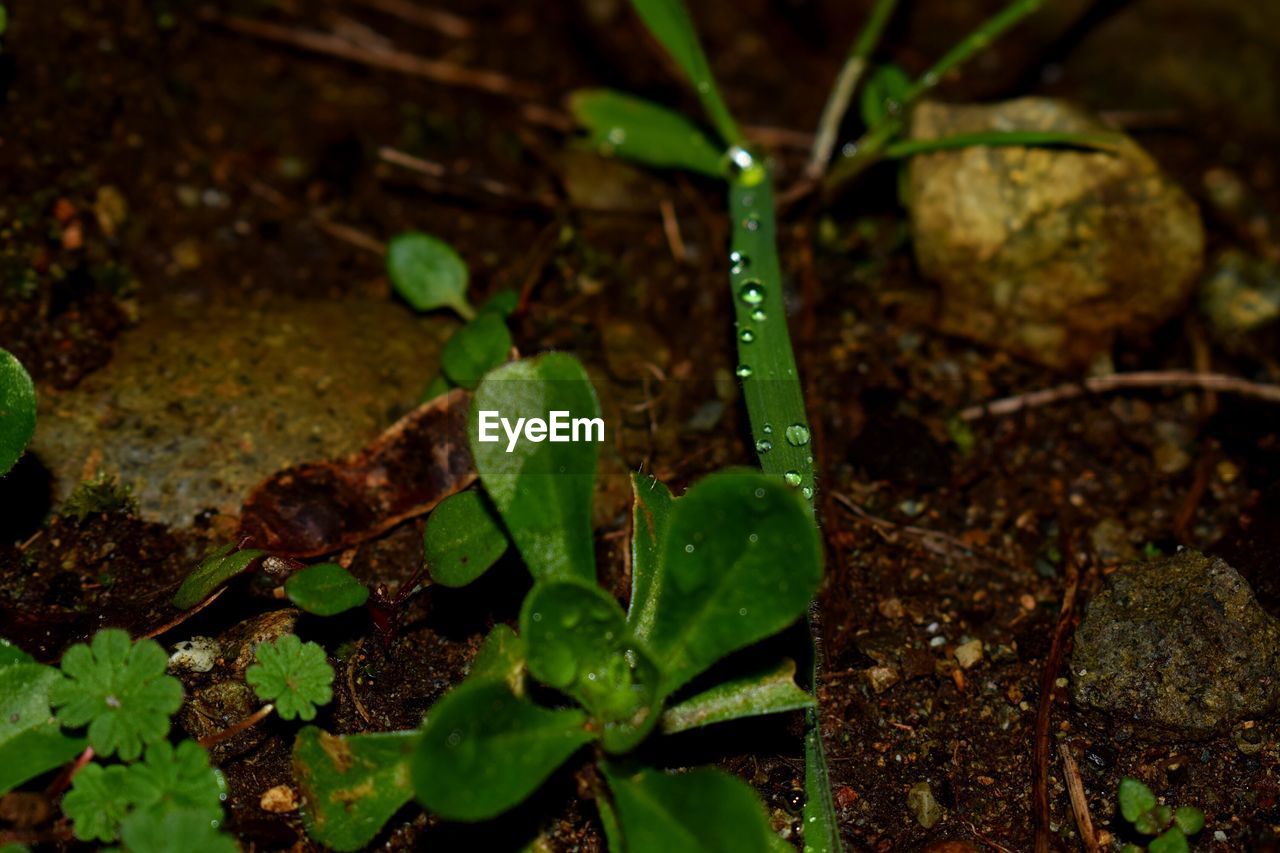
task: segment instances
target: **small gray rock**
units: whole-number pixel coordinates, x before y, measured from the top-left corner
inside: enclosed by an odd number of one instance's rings
[[[1205,235],[1196,206],[1136,144],[1128,142],[1117,152],[1080,151],[1034,147],[973,147],[914,156],[909,167],[909,208],[914,247],[920,270],[942,287],[941,325],[950,332],[1011,351],[1054,367],[1084,366],[1108,352],[1116,336],[1147,334],[1178,311],[1191,293],[1202,262]],[[956,134],[1016,130],[1096,133],[1106,128],[1077,108],[1049,98],[1025,98],[989,105],[946,105],[925,102],[912,112],[912,139],[933,139]]]
[[[932,828],[943,816],[945,811],[935,798],[930,786],[927,782],[921,782],[913,785],[909,790],[907,796],[907,806],[921,826],[927,829]]]
[[[1099,710],[1117,719],[1156,729],[1153,738],[1168,730],[1191,736],[1207,736],[1245,718],[1262,716],[1272,711],[1280,700],[1280,622],[1263,611],[1246,581],[1226,562],[1186,549],[1170,558],[1124,566],[1109,577],[1106,588],[1089,604],[1085,618],[1077,630],[1070,665],[1073,695],[1078,705]]]

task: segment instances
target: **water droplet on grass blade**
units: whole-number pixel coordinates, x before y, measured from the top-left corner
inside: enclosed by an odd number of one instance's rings
[[[793,487],[799,486],[802,480],[801,476],[798,471],[791,470],[784,473],[784,481],[789,485]]]
[[[785,432],[786,439],[791,445],[799,447],[806,445],[810,440],[810,430],[803,424],[796,423],[788,427]]]
[[[751,312],[751,319],[757,322],[762,322],[767,319],[767,314],[762,308],[757,308]]]
[[[749,329],[744,329],[740,334],[740,340],[746,344],[752,343],[755,339],[755,333]]]
[[[761,282],[755,278],[744,283],[739,290],[739,298],[745,304],[752,307],[757,306],[763,302],[765,294],[764,288]]]
[[[750,365],[742,364],[736,368],[735,373],[739,378],[748,378],[754,373]]]
[[[772,444],[770,440],[766,439],[761,439],[756,442],[755,447],[758,453],[766,453],[772,449]]]

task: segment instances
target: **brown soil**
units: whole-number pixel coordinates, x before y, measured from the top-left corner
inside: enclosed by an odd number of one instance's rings
[[[645,176],[649,192],[674,204],[688,257],[673,258],[655,203],[604,214],[528,200],[561,195],[563,135],[523,115],[507,97],[442,86],[250,39],[169,0],[15,4],[0,61],[0,87],[7,91],[0,158],[5,167],[0,338],[47,386],[66,387],[109,361],[112,339],[156,294],[182,291],[218,301],[266,291],[321,300],[355,292],[391,298],[373,242],[413,226],[448,238],[470,262],[480,295],[508,286],[532,294],[514,329],[521,350],[571,349],[599,374],[604,402],[624,420],[596,511],[603,582],[622,593],[627,469],[645,464],[678,489],[719,465],[749,463],[742,410],[732,399],[709,430],[690,424],[734,364],[727,302],[723,202],[713,185],[679,177]],[[821,598],[822,710],[842,833],[851,850],[912,850],[949,838],[992,849],[1031,849],[1034,726],[1068,558],[1082,562],[1084,600],[1108,566],[1092,553],[1089,534],[1102,519],[1119,520],[1137,549],[1238,542],[1232,557],[1275,613],[1279,598],[1258,543],[1229,531],[1280,473],[1275,409],[1159,391],[1089,400],[972,424],[973,445],[962,452],[947,430],[957,409],[1007,393],[1055,384],[1064,378],[934,332],[931,289],[915,276],[891,172],[878,172],[835,210],[793,209],[781,227],[784,267],[798,297],[792,321],[814,421],[829,569]],[[211,532],[170,530],[116,513],[47,521],[28,509],[4,519],[0,572],[6,635],[47,659],[106,623],[148,633],[169,623],[168,598]],[[404,50],[498,71],[535,88],[546,106],[577,86],[610,85],[689,105],[626,17],[593,26],[577,3],[448,2],[477,25],[462,41],[403,25],[357,2],[241,1],[219,9],[296,28],[373,27]],[[1078,849],[1056,744],[1068,743],[1078,757],[1094,823],[1116,832],[1113,791],[1124,773],[1143,775],[1163,795],[1204,808],[1209,822],[1199,849],[1275,849],[1280,813],[1277,731],[1272,721],[1204,742],[1143,741],[1141,733],[1078,713],[1062,689],[1052,702],[1050,816],[1055,845]],[[408,728],[461,676],[485,631],[514,617],[528,580],[513,563],[464,591],[429,589],[413,598],[389,647],[362,616],[302,623],[336,660],[335,700],[317,721],[335,732]],[[860,12],[840,3],[702,2],[693,4],[732,106],[755,125],[810,129]],[[601,841],[585,780],[566,770],[529,804],[491,829],[436,825],[407,806],[378,840],[395,848],[515,846],[540,829],[554,849],[600,849]],[[784,717],[680,737],[655,748],[654,759],[680,765],[718,761],[758,785],[780,827],[799,820],[799,720]],[[260,793],[289,779],[290,725],[273,721],[259,747],[222,764],[231,787],[228,828],[260,850],[309,846],[299,820],[261,811]],[[995,96],[1040,77],[1034,57],[1062,46],[1053,18],[996,47],[983,69],[949,88],[949,97]],[[992,5],[926,3],[947,21],[915,11],[890,34],[900,61],[915,69]],[[1190,188],[1222,156],[1217,126],[1205,118],[1141,139]],[[396,587],[419,566],[421,520],[410,520],[356,550],[356,575]],[[159,637],[166,643],[217,633],[277,604],[262,585],[242,578],[214,605]],[[1143,346],[1120,351],[1120,368],[1186,367],[1195,337],[1178,321]],[[1236,139],[1256,166],[1247,176],[1268,211],[1280,210],[1272,146]],[[4,513],[49,492],[37,458],[0,483]],[[427,182],[377,159],[384,144],[445,164],[447,177]],[[928,831],[907,810],[907,788],[927,781],[948,815]],[[1187,465],[1162,471],[1153,452],[1169,423],[1189,435]],[[969,637],[983,640],[987,653],[972,669],[959,669],[952,651]],[[662,364],[665,384],[626,374],[636,351]],[[902,680],[877,694],[866,670],[892,666]],[[112,223],[104,186],[128,200],[125,223]],[[783,175],[794,175],[803,151],[780,149]],[[1216,244],[1234,239],[1232,223],[1210,222]],[[794,652],[804,642],[794,631],[775,644]],[[501,182],[510,194],[486,191],[480,178]],[[1219,369],[1257,370],[1216,357]],[[641,342],[619,355],[623,334]]]

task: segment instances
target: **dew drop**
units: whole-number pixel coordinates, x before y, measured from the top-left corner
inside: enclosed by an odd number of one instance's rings
[[[750,543],[754,544],[758,542],[759,538],[758,534],[753,532],[754,533],[749,534],[748,539]]]
[[[754,232],[758,230],[760,226],[759,218],[754,214],[749,214],[742,222],[742,227],[749,232]]]
[[[756,442],[755,447],[758,453],[766,453],[772,449],[772,442],[767,439],[761,439]]]
[[[803,496],[807,499],[812,499],[814,492],[813,488],[810,486],[804,486],[802,489]]]
[[[767,319],[767,315],[763,308],[757,308],[751,312],[751,319],[757,322],[762,322]]]
[[[791,470],[784,473],[784,481],[789,485],[793,487],[799,486],[802,480],[801,476],[798,471]]]
[[[755,339],[755,333],[750,329],[744,329],[740,334],[740,338],[741,342],[747,344],[752,343]]]
[[[534,612],[531,617],[534,622],[540,622],[542,619],[542,614],[539,612]]]
[[[762,428],[762,432],[767,435],[771,435],[773,432],[773,428],[771,424],[766,422]]]
[[[730,273],[734,275],[740,274],[746,270],[750,265],[750,259],[746,254],[736,251],[730,253],[729,259],[731,264]]]
[[[743,607],[738,609],[738,616],[746,616],[748,612],[747,608]]]
[[[684,549],[686,553],[693,553],[695,550],[695,546],[691,543],[684,545]]]
[[[787,427],[785,434],[787,440],[791,445],[799,447],[807,445],[810,440],[810,431],[804,424],[796,423]]]
[[[765,497],[765,490],[762,488],[757,488],[754,492],[754,496],[758,499]]]
[[[764,288],[761,282],[757,279],[753,279],[744,283],[739,290],[739,297],[744,304],[754,307],[759,305],[763,302],[765,294]]]
[[[610,144],[614,146],[618,146],[625,143],[627,135],[625,129],[620,127],[612,127],[607,134],[607,139]]]
[[[749,378],[754,373],[750,365],[742,364],[736,368],[735,373],[739,378]]]

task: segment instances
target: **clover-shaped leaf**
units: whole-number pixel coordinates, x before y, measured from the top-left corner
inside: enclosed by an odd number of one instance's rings
[[[324,705],[332,699],[331,683],[335,673],[328,663],[323,648],[312,642],[303,643],[296,635],[286,634],[274,642],[259,645],[256,652],[256,663],[247,669],[245,677],[260,699],[274,703],[281,718],[291,720],[296,717],[309,722],[316,716],[316,705]]]
[[[162,814],[174,809],[189,809],[205,815],[210,822],[220,820],[222,815],[222,802],[226,795],[226,784],[221,772],[210,766],[208,755],[195,741],[184,740],[175,748],[165,740],[148,747],[144,761],[129,768],[125,783],[129,797],[137,808],[150,811],[158,819]]]
[[[120,764],[107,767],[92,763],[85,766],[74,776],[71,788],[64,797],[62,803],[63,812],[73,821],[73,833],[78,840],[110,842],[117,838],[120,823],[133,805],[125,783],[129,770]]]
[[[230,837],[217,831],[203,810],[195,809],[172,809],[159,816],[145,810],[135,811],[122,822],[120,832],[124,847],[130,853],[187,853],[192,850],[201,853],[239,853],[239,848]]]
[[[170,717],[182,704],[182,687],[178,680],[165,674],[167,657],[159,644],[149,638],[132,643],[126,631],[106,628],[94,635],[90,645],[80,644],[71,647],[62,658],[61,668],[65,677],[51,686],[49,692],[50,703],[57,709],[56,718],[63,726],[72,728],[88,725],[88,741],[100,757],[118,753],[123,760],[133,760],[141,754],[143,745],[160,740],[168,733]]]

